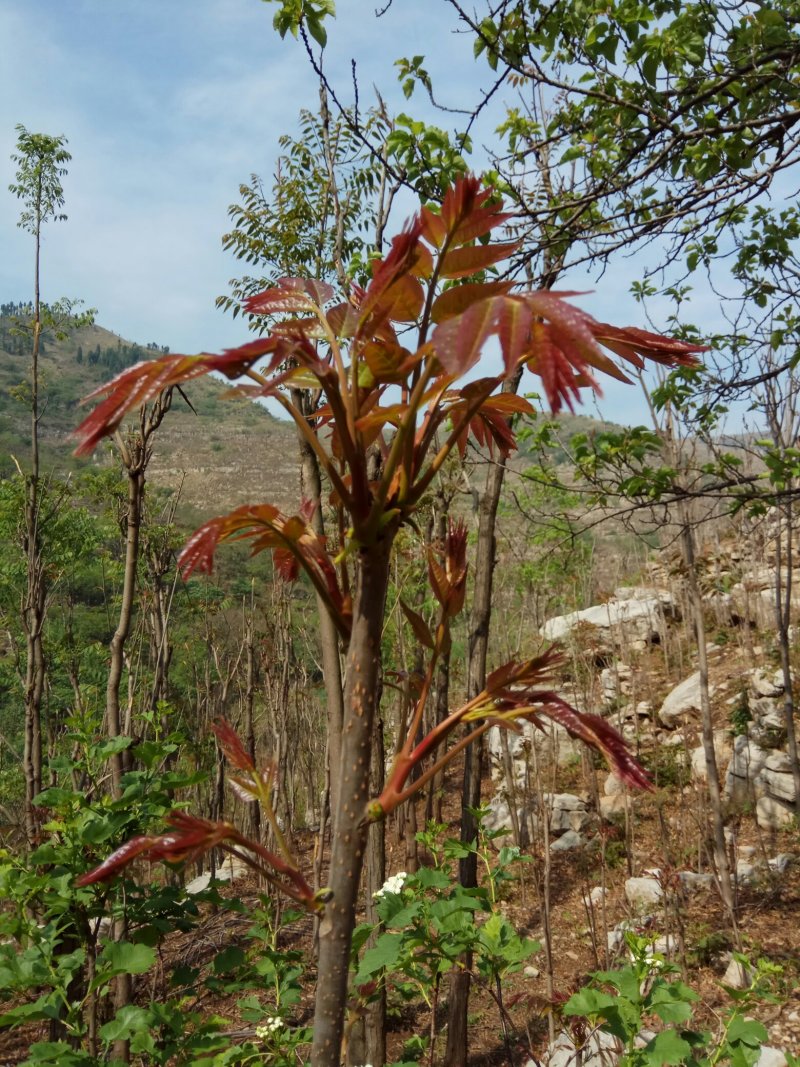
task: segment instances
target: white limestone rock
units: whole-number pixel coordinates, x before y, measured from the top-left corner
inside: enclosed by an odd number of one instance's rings
[[[723,984],[728,986],[733,989],[745,989],[749,987],[751,983],[750,972],[744,965],[734,958],[731,958],[722,980]]]
[[[686,678],[667,695],[658,713],[658,718],[661,724],[670,729],[674,729],[680,725],[689,717],[695,717],[699,716],[701,704],[700,687],[700,672],[698,671]],[[709,696],[713,695],[714,691],[713,687],[709,687]]]
[[[727,769],[724,790],[726,797],[736,802],[746,801],[755,795],[755,779],[766,763],[768,752],[744,735],[734,738],[733,753]]]
[[[758,825],[765,829],[777,830],[786,828],[792,824],[794,817],[793,807],[769,796],[762,796],[756,802],[756,817]]]
[[[579,1051],[569,1035],[561,1033],[548,1047],[541,1062],[543,1067],[575,1067],[579,1063],[584,1067],[613,1067],[618,1061],[621,1051],[620,1043],[614,1036],[596,1029]],[[530,1064],[535,1064],[531,1059]]]
[[[714,749],[718,767],[722,766],[731,758],[732,748],[730,733],[727,729],[715,730],[713,736]],[[701,745],[691,750],[690,758],[692,778],[697,781],[705,781],[707,776],[705,754],[704,747]]]
[[[779,669],[770,673],[761,668],[757,668],[752,671],[749,680],[749,687],[752,694],[756,697],[775,697],[783,694],[784,690],[783,670]]]
[[[585,847],[587,843],[586,839],[579,833],[573,830],[567,830],[562,836],[551,842],[550,847],[550,852],[559,852],[579,849]]]
[[[595,627],[598,644],[610,648],[634,640],[650,641],[661,638],[665,628],[666,616],[676,617],[678,608],[671,594],[663,590],[648,588],[632,589],[618,589],[613,597],[606,604],[597,605],[547,620],[539,631],[548,640],[554,641],[566,639],[575,628],[582,625]]]
[[[714,887],[715,881],[714,877],[711,873],[705,872],[701,873],[692,871],[681,871],[678,876],[682,887],[688,892],[695,892],[710,889]]]
[[[764,767],[755,778],[754,782],[756,795],[761,794],[790,804],[794,803],[796,796],[794,780],[791,773],[778,772]]]
[[[770,870],[779,874],[783,874],[794,861],[794,856],[789,853],[780,853],[774,857],[768,860],[768,865]]]
[[[625,896],[630,906],[637,912],[642,912],[659,905],[663,902],[664,892],[661,884],[655,877],[635,877],[627,879],[625,883]]]
[[[585,898],[586,902],[593,907],[600,907],[607,898],[608,894],[608,889],[600,885],[592,888]]]
[[[788,1061],[784,1052],[776,1048],[769,1046],[761,1046],[759,1057],[754,1067],[787,1067]]]

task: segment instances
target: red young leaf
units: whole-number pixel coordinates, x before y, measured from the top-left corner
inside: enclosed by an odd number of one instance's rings
[[[482,187],[479,179],[472,174],[457,178],[453,186],[446,192],[441,209],[441,218],[450,236],[450,247],[456,247],[483,236],[509,219],[511,215],[502,213],[502,203],[498,201],[492,202],[493,192],[491,188]]]
[[[510,378],[530,344],[533,315],[526,303],[518,299],[506,299],[501,303],[498,318],[498,331],[506,375]]]
[[[450,374],[457,376],[463,375],[477,363],[486,342],[495,332],[498,308],[498,302],[504,297],[495,297],[473,303],[464,312],[437,325],[432,335],[431,340],[435,354],[444,369]]]
[[[308,523],[309,518],[308,505],[304,504],[298,516],[287,516],[274,506],[265,504],[258,506],[243,506],[226,515],[211,520],[199,528],[188,540],[178,560],[185,579],[196,569],[207,573],[211,571],[217,545],[223,541],[253,538],[252,554],[268,549],[291,553],[308,575],[317,590],[327,601],[342,632],[349,632],[351,606],[340,590],[335,567],[327,551],[324,539],[319,537]],[[284,555],[279,554],[276,563],[286,577],[290,572]]]
[[[254,760],[229,722],[224,718],[220,717],[212,724],[211,729],[216,736],[221,749],[225,757],[231,765],[241,770],[255,770]]]
[[[149,850],[156,838],[151,836],[137,836],[127,842],[109,856],[100,865],[76,879],[75,883],[79,888],[103,881],[108,880],[136,858]]]
[[[404,292],[409,272],[418,260],[421,229],[419,218],[414,218],[407,225],[403,232],[394,238],[389,252],[386,257],[373,266],[373,278],[364,294],[360,309],[361,315],[359,333],[363,336],[372,336],[377,328],[390,318],[390,314],[395,301],[401,297],[401,291],[395,286],[402,286]]]
[[[421,615],[408,606],[401,598],[399,602],[402,610],[419,642],[428,649],[434,649],[434,640],[429,629],[428,625]]]
[[[617,328],[601,322],[595,322],[592,328],[597,341],[638,367],[643,365],[641,356],[662,364],[692,366],[697,364],[697,355],[709,347],[662,336],[634,327]]]
[[[146,855],[148,859],[172,862],[188,861],[217,846],[228,836],[239,836],[231,824],[223,822],[215,823],[189,815],[183,812],[174,811],[167,817],[172,830],[162,835],[136,837],[119,848],[97,867],[76,880],[76,885],[83,886],[110,879],[139,856]]]
[[[431,316],[433,323],[437,324],[462,313],[473,304],[486,299],[494,295],[506,295],[514,285],[513,281],[492,281],[483,283],[477,283],[473,282],[451,287],[439,295],[435,300],[432,307]]]
[[[154,360],[141,362],[127,369],[87,396],[86,401],[107,393],[106,399],[100,403],[72,434],[80,442],[75,453],[79,455],[92,452],[102,438],[114,432],[128,412],[147,402],[166,389],[204,375],[213,370],[219,371],[234,380],[266,354],[271,354],[270,370],[284,358],[285,341],[274,337],[264,337],[218,355],[203,354],[195,356],[170,355]]]
[[[429,207],[423,207],[420,213],[421,233],[424,238],[435,248],[441,248],[447,235],[447,228],[440,214],[434,211]]]
[[[519,247],[519,242],[512,242],[465,246],[451,249],[444,257],[440,270],[440,277],[448,279],[456,279],[469,276],[508,258],[510,254]]]
[[[280,314],[288,312],[312,311],[317,307],[321,308],[333,299],[335,291],[329,284],[312,279],[285,277],[278,280],[277,285],[246,299],[243,304],[245,311],[251,314]]]
[[[596,715],[579,712],[552,693],[551,698],[541,710],[541,713],[562,725],[570,735],[582,741],[603,755],[614,774],[628,786],[650,791],[653,787],[644,769],[630,752],[624,739],[606,720]]]

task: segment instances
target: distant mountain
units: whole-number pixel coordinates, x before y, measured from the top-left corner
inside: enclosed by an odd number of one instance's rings
[[[296,434],[290,423],[275,418],[258,403],[224,397],[230,386],[210,377],[188,383],[184,391],[194,411],[176,393],[173,405],[157,433],[148,478],[156,486],[181,491],[182,502],[201,519],[246,502],[273,502],[293,509],[299,498]],[[104,464],[112,461],[112,446],[101,445],[91,459],[78,460],[72,455],[73,443],[68,437],[91,407],[79,405],[82,398],[126,367],[168,351],[155,344],[136,345],[101,327],[93,326],[74,330],[64,342],[45,333],[40,364],[41,421],[40,432],[43,471],[67,472],[88,464]],[[11,317],[0,315],[0,476],[8,476],[14,469],[14,456],[25,469],[30,442],[29,379],[29,340],[14,333]]]

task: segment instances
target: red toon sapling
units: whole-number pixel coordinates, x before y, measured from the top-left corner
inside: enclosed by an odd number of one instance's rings
[[[601,323],[568,302],[569,293],[517,290],[511,280],[483,280],[485,272],[509,257],[517,247],[512,241],[491,242],[491,234],[509,219],[497,197],[474,177],[463,177],[446,194],[440,208],[425,205],[376,263],[367,289],[354,286],[339,300],[331,286],[314,280],[287,278],[246,302],[247,312],[264,318],[265,336],[218,355],[168,356],[130,368],[92,395],[105,397],[78,429],[79,451],[88,452],[131,411],[168,388],[216,370],[233,380],[246,379],[235,391],[253,397],[273,397],[295,423],[327,477],[343,535],[335,553],[309,525],[307,508],[289,517],[268,504],[240,509],[204,524],[190,540],[180,560],[185,571],[210,570],[218,543],[251,538],[254,552],[272,549],[278,573],[292,579],[303,569],[334,620],[347,653],[341,766],[332,770],[340,785],[329,872],[330,900],[321,921],[312,1060],[314,1067],[338,1067],[348,992],[350,948],[368,824],[403,802],[448,760],[493,723],[519,729],[517,720],[551,718],[600,751],[629,783],[646,788],[648,780],[615,731],[602,720],[569,707],[549,686],[558,655],[551,650],[537,659],[502,666],[491,675],[483,692],[442,721],[426,739],[416,740],[436,661],[449,640],[449,621],[463,606],[466,578],[466,533],[462,524],[451,525],[445,542],[429,559],[429,582],[441,609],[435,632],[409,607],[403,608],[416,637],[430,650],[430,662],[398,756],[381,797],[368,805],[369,769],[381,671],[380,650],[392,544],[401,524],[412,524],[421,499],[453,451],[465,449],[468,437],[506,457],[516,446],[511,417],[533,411],[528,401],[500,388],[523,367],[538,376],[551,409],[572,408],[583,386],[598,390],[597,373],[628,381],[609,352],[641,370],[647,358],[663,364],[693,364],[702,347],[633,328],[617,328]],[[251,849],[295,899],[303,894],[288,856],[271,858],[213,823],[206,828],[209,842],[221,834],[227,847]],[[503,359],[500,373],[465,381],[493,337]],[[410,774],[462,723],[472,730],[409,785]],[[290,388],[315,390],[322,399],[311,418],[294,405]],[[179,858],[180,846],[150,842],[136,853]],[[191,836],[185,854],[196,854],[200,842]]]

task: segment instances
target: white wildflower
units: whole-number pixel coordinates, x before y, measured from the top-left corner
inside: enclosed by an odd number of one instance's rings
[[[262,1040],[275,1036],[276,1032],[284,1027],[284,1022],[279,1016],[274,1016],[268,1018],[263,1025],[256,1027],[255,1032],[256,1036]]]
[[[383,886],[373,894],[374,899],[378,899],[387,894],[398,894],[401,892],[407,877],[407,872],[400,871],[386,880]],[[363,1067],[372,1067],[368,1064]]]

